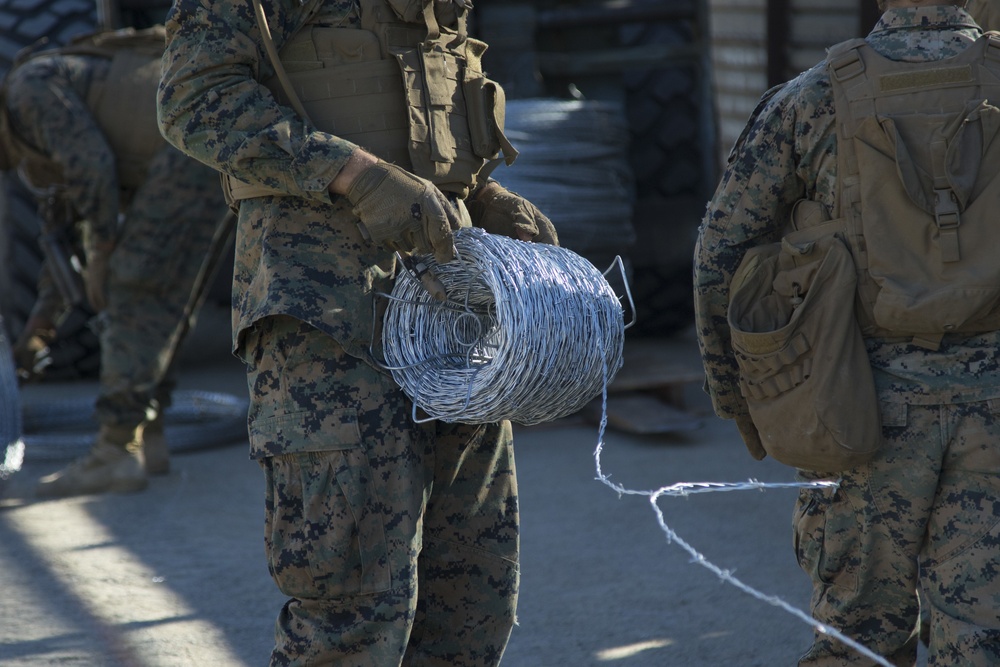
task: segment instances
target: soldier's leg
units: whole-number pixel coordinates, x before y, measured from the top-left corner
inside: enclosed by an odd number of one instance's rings
[[[921,564],[922,588],[930,613],[930,635],[928,664],[938,666],[986,667],[1000,665],[1000,512],[1000,400],[954,405],[946,408],[945,461],[930,520],[928,539]]]
[[[290,317],[270,317],[260,321],[244,338],[240,352],[248,366],[251,450],[265,473],[265,543],[270,572],[280,590],[289,597],[277,620],[272,665],[392,666],[402,659],[416,608],[417,568],[424,500],[431,492],[432,476],[433,426],[412,423],[409,403],[390,378],[346,353],[333,339]]]
[[[194,321],[201,302],[193,290],[213,243],[218,241],[226,208],[215,174],[168,145],[155,156],[143,186],[138,189],[127,212],[120,239],[113,255],[108,287],[108,308],[102,338],[101,388],[96,408],[99,422],[130,425],[151,424],[149,443],[159,445],[146,462],[153,472],[166,472],[168,465],[166,444],[156,415],[161,407],[155,400],[181,344]]]
[[[897,665],[912,665],[916,658],[919,605],[916,593],[918,582],[918,556],[923,540],[940,470],[941,426],[936,409],[920,406],[882,404],[883,448],[872,462],[841,474],[841,486],[835,490],[802,490],[795,511],[795,545],[800,565],[813,581],[812,615]],[[811,648],[799,661],[799,665],[820,666],[869,665],[873,662],[830,636],[817,633]]]
[[[424,519],[423,546],[419,561],[419,594],[416,617],[404,664],[431,667],[485,667],[499,664],[514,623],[518,590],[519,514],[510,422],[477,426],[437,423],[438,433],[434,448],[434,485]]]

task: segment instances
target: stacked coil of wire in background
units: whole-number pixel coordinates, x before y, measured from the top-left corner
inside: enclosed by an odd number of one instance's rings
[[[426,261],[450,297],[446,303],[435,301],[415,278],[404,272],[397,279],[384,316],[382,341],[385,364],[402,389],[430,418],[462,423],[486,423],[506,419],[525,425],[547,422],[574,413],[600,394],[621,367],[625,325],[623,305],[601,271],[587,260],[566,248],[518,241],[473,228],[456,231],[457,260],[440,265],[426,257]]]

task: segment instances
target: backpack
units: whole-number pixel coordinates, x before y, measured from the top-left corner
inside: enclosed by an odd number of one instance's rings
[[[914,341],[934,350],[945,333],[974,333],[1000,329],[1000,268],[995,249],[1000,237],[1000,105],[1000,34],[988,33],[960,54],[948,59],[922,63],[895,62],[880,56],[862,40],[852,40],[833,47],[827,55],[837,118],[839,206],[833,217],[843,222],[843,239],[848,243],[858,270],[858,315],[864,336],[913,337]]]
[[[903,337],[934,350],[945,333],[971,333],[1000,329],[1000,266],[995,250],[1000,234],[1000,109],[990,101],[1000,99],[1000,36],[988,34],[954,58],[924,63],[894,62],[879,55],[863,40],[851,40],[831,48],[827,59],[835,105],[838,154],[838,200],[832,218],[821,203],[808,200],[797,202],[781,243],[760,245],[747,253],[731,280],[728,318],[742,391],[765,451],[780,462],[808,470],[833,473],[866,462],[879,450],[881,434],[877,395],[862,336]]]

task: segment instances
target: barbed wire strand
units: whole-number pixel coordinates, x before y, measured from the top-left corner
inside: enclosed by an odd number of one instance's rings
[[[696,493],[793,488],[820,489],[840,486],[838,481],[819,480],[808,482],[765,483],[752,479],[747,482],[733,483],[707,482],[683,482],[646,491],[629,489],[611,480],[602,470],[601,460],[607,423],[607,390],[602,391],[602,415],[599,426],[598,442],[594,452],[596,479],[618,493],[619,497],[626,495],[647,496],[668,543],[675,543],[691,556],[691,562],[702,566],[712,572],[723,581],[764,602],[782,609],[810,625],[816,632],[833,637],[862,655],[885,667],[893,667],[891,663],[862,644],[845,635],[835,628],[821,622],[777,596],[764,593],[750,586],[734,576],[733,571],[721,568],[711,562],[690,544],[679,536],[666,522],[665,515],[657,503],[662,496],[676,496],[685,497]]]

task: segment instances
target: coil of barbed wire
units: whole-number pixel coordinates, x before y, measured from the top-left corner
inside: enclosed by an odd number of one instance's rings
[[[547,422],[575,413],[603,391],[621,367],[625,325],[623,305],[603,274],[587,260],[568,249],[514,240],[472,228],[455,232],[456,260],[439,265],[430,257],[423,259],[448,293],[448,302],[435,301],[414,276],[402,271],[393,288],[383,320],[383,352],[387,369],[414,404],[414,418],[419,407],[432,419],[469,424],[487,423],[505,419],[525,425]]]

